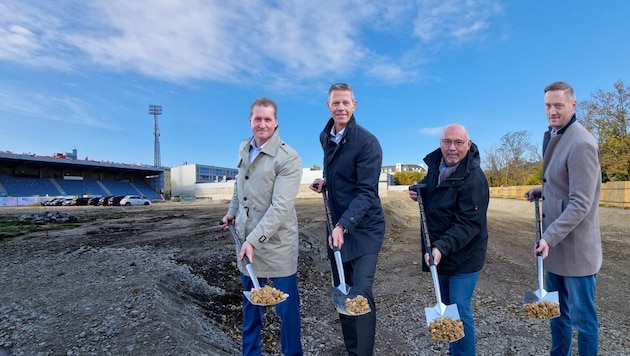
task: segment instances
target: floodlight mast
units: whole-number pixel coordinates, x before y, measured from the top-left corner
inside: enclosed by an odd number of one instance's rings
[[[158,105],[149,105],[149,114],[154,115],[154,138],[155,136],[154,143],[154,167],[161,167],[160,150],[159,138],[160,134],[158,123],[158,116],[162,114],[162,106]]]

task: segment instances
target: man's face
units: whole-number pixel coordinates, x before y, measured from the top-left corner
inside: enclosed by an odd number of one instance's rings
[[[464,129],[454,126],[446,129],[443,134],[440,141],[440,148],[446,164],[448,166],[453,166],[457,164],[465,158],[472,144],[472,143],[468,138],[467,133]]]
[[[356,103],[352,97],[352,92],[349,91],[333,90],[330,95],[328,107],[336,126],[341,128],[346,127],[356,107]]]
[[[263,144],[268,141],[273,134],[277,126],[277,121],[274,108],[271,106],[254,106],[250,120],[250,125],[256,141],[256,145],[259,147]]]
[[[558,130],[566,126],[574,114],[576,103],[577,102],[566,95],[565,94],[564,90],[557,90],[553,91],[547,91],[544,96],[545,108],[549,123],[549,125],[556,130]]]

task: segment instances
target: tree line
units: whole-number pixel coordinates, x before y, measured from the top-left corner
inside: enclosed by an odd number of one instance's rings
[[[607,91],[600,89],[590,95],[590,99],[579,102],[576,108],[576,114],[577,118],[593,136],[599,147],[602,182],[630,180],[630,90],[621,79],[613,84],[613,90]],[[521,130],[507,133],[501,137],[499,143],[494,145],[482,155],[483,168],[490,186],[539,185],[542,181],[542,152],[538,152],[538,145],[532,142],[532,132]],[[395,183],[404,185],[409,184],[414,180],[420,180],[423,175],[417,172],[399,172],[394,174]]]

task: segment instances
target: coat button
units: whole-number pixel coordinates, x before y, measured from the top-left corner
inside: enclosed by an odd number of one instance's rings
[[[247,197],[242,198],[245,200],[243,201],[247,201]]]
[[[249,179],[249,175],[248,177],[246,174],[245,179]]]

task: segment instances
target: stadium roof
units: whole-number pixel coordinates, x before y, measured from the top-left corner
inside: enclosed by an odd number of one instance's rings
[[[85,160],[69,158],[64,154],[58,154],[54,156],[42,156],[31,154],[17,154],[6,151],[0,151],[0,166],[15,168],[20,167],[34,167],[32,168],[42,167],[52,169],[78,169],[86,171],[90,170],[97,171],[118,171],[125,170],[136,173],[142,172],[148,174],[154,174],[164,172],[163,168],[144,165],[131,164],[103,161]]]

